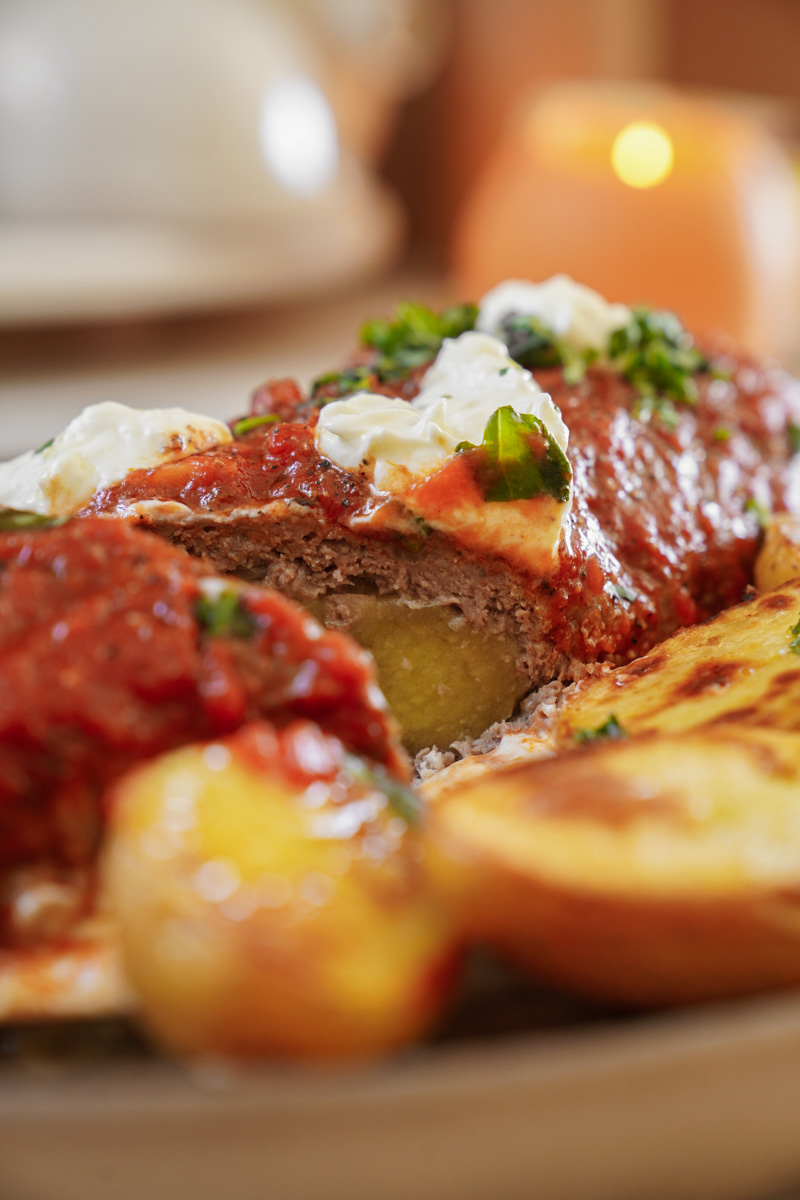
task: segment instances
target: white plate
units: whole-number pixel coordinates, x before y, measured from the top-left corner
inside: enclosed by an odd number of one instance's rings
[[[436,1046],[372,1070],[319,1073],[262,1069],[236,1074],[213,1068],[191,1075],[161,1063],[62,1076],[0,1075],[0,1195],[13,1200],[349,1200],[754,1200],[800,1179],[800,997],[782,998],[485,1043]]]

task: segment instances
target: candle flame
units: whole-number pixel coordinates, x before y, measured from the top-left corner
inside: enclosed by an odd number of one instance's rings
[[[654,123],[641,121],[630,123],[621,130],[614,141],[611,152],[611,163],[618,178],[627,185],[637,188],[647,188],[655,186],[665,180],[672,170],[674,155],[672,140],[662,127]]]

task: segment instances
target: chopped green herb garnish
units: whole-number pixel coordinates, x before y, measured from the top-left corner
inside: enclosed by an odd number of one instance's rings
[[[640,399],[634,415],[646,422],[655,414],[667,427],[673,427],[678,419],[675,404],[696,405],[698,392],[695,374],[711,371],[712,363],[694,347],[691,336],[672,313],[640,307],[633,310],[632,320],[625,326],[611,333],[608,345],[608,356],[613,367],[636,388]]]
[[[616,592],[620,599],[629,602],[634,602],[637,598],[637,593],[623,584],[617,584],[615,587]]]
[[[324,404],[347,395],[360,391],[370,390],[370,385],[377,375],[371,367],[355,367],[339,372],[331,372],[324,375],[315,380],[312,386],[312,395],[319,403]],[[335,391],[331,395],[321,396],[317,394],[323,389],[335,387]]]
[[[572,472],[567,458],[542,421],[531,415],[518,413],[510,406],[503,406],[494,412],[487,422],[480,445],[476,446],[466,441],[457,445],[456,453],[465,454],[484,497],[488,501],[504,501],[526,499],[547,493],[563,503],[569,501]]]
[[[800,620],[798,623],[790,628],[788,632],[792,640],[789,645],[789,650],[795,654],[800,655]]]
[[[794,454],[800,452],[800,426],[790,422],[787,428],[787,433],[791,452]]]
[[[227,590],[214,597],[203,595],[198,599],[195,608],[196,618],[209,636],[231,636],[245,639],[251,637],[257,627],[257,623],[254,617],[244,606],[240,594],[233,590]]]
[[[354,755],[346,754],[344,760],[346,769],[356,783],[382,792],[398,815],[410,826],[418,825],[422,819],[424,808],[421,798],[409,787],[397,780],[378,764],[368,764]]]
[[[361,328],[361,344],[378,352],[374,360],[369,364],[329,373],[318,378],[312,385],[312,397],[320,404],[385,383],[403,379],[414,369],[424,366],[436,356],[445,338],[454,338],[474,328],[478,311],[477,306],[471,304],[452,307],[438,313],[422,305],[406,301],[398,304],[393,320],[372,319]],[[326,390],[333,390],[333,395],[319,395]]]
[[[53,445],[55,438],[51,438],[36,449],[34,453],[38,455],[40,454]]]
[[[573,739],[579,743],[587,743],[605,739],[614,740],[624,739],[627,735],[615,715],[611,714],[603,724],[593,729],[578,729],[573,732]]]
[[[361,329],[361,343],[378,351],[378,357],[371,367],[381,382],[404,377],[411,370],[424,365],[436,356],[445,338],[454,338],[474,328],[478,313],[477,306],[470,304],[448,308],[438,314],[425,306],[410,302],[402,302],[397,306],[393,320],[389,321],[380,319],[370,320]]]
[[[771,518],[771,512],[764,504],[755,497],[752,497],[745,502],[744,511],[755,516],[762,530],[769,526]]]
[[[63,524],[66,518],[60,517],[56,518],[28,511],[0,507],[0,531],[7,531],[24,530],[30,528],[50,528]]]
[[[714,440],[720,442],[727,442],[731,436],[731,430],[726,427],[717,427],[713,433]]]
[[[563,367],[565,381],[570,384],[577,384],[584,378],[588,364],[598,357],[596,350],[578,351],[559,338],[537,316],[510,313],[500,323],[499,334],[505,342],[511,358],[525,368]]]
[[[274,413],[243,418],[235,422],[232,426],[232,432],[235,438],[241,437],[245,434],[256,428],[266,425],[273,424],[279,421],[279,415]]]

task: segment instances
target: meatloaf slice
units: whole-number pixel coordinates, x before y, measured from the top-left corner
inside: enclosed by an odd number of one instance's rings
[[[507,687],[497,718],[507,717],[520,695],[549,681],[578,679],[590,663],[627,663],[683,625],[700,621],[739,599],[750,579],[764,512],[790,506],[790,431],[800,409],[799,385],[777,367],[727,352],[725,377],[698,374],[696,402],[675,407],[673,420],[642,413],[640,392],[618,371],[594,364],[577,383],[561,366],[533,369],[535,380],[551,395],[569,429],[574,496],[552,568],[534,573],[486,545],[482,547],[427,524],[395,497],[381,493],[356,471],[342,469],[320,453],[314,435],[319,405],[288,381],[278,381],[257,392],[254,421],[244,422],[234,443],[148,471],[132,471],[121,484],[96,495],[89,512],[126,515],[226,572],[267,583],[308,605],[332,596],[322,607],[329,622],[356,629],[361,596],[397,598],[410,610],[437,608],[451,628],[493,639],[495,660],[513,659],[513,695]],[[393,391],[407,400],[418,387],[419,371],[408,373]],[[470,686],[474,699],[492,686],[478,671]],[[392,704],[396,687],[386,670],[380,680]],[[412,675],[419,670],[406,642],[403,655]],[[479,728],[454,727],[455,736],[475,736],[488,722]],[[411,707],[428,701],[412,692]]]

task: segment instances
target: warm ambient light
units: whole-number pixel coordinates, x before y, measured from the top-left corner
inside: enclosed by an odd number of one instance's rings
[[[664,129],[657,124],[646,122],[634,122],[624,127],[614,140],[611,153],[612,167],[621,181],[635,188],[649,188],[661,183],[672,170],[674,156],[672,141]]]
[[[263,98],[260,117],[260,140],[263,157],[274,176],[289,192],[310,197],[320,193],[332,183],[338,167],[339,149],[336,121],[328,101],[319,86],[310,78],[298,76],[284,79],[269,89]]]

